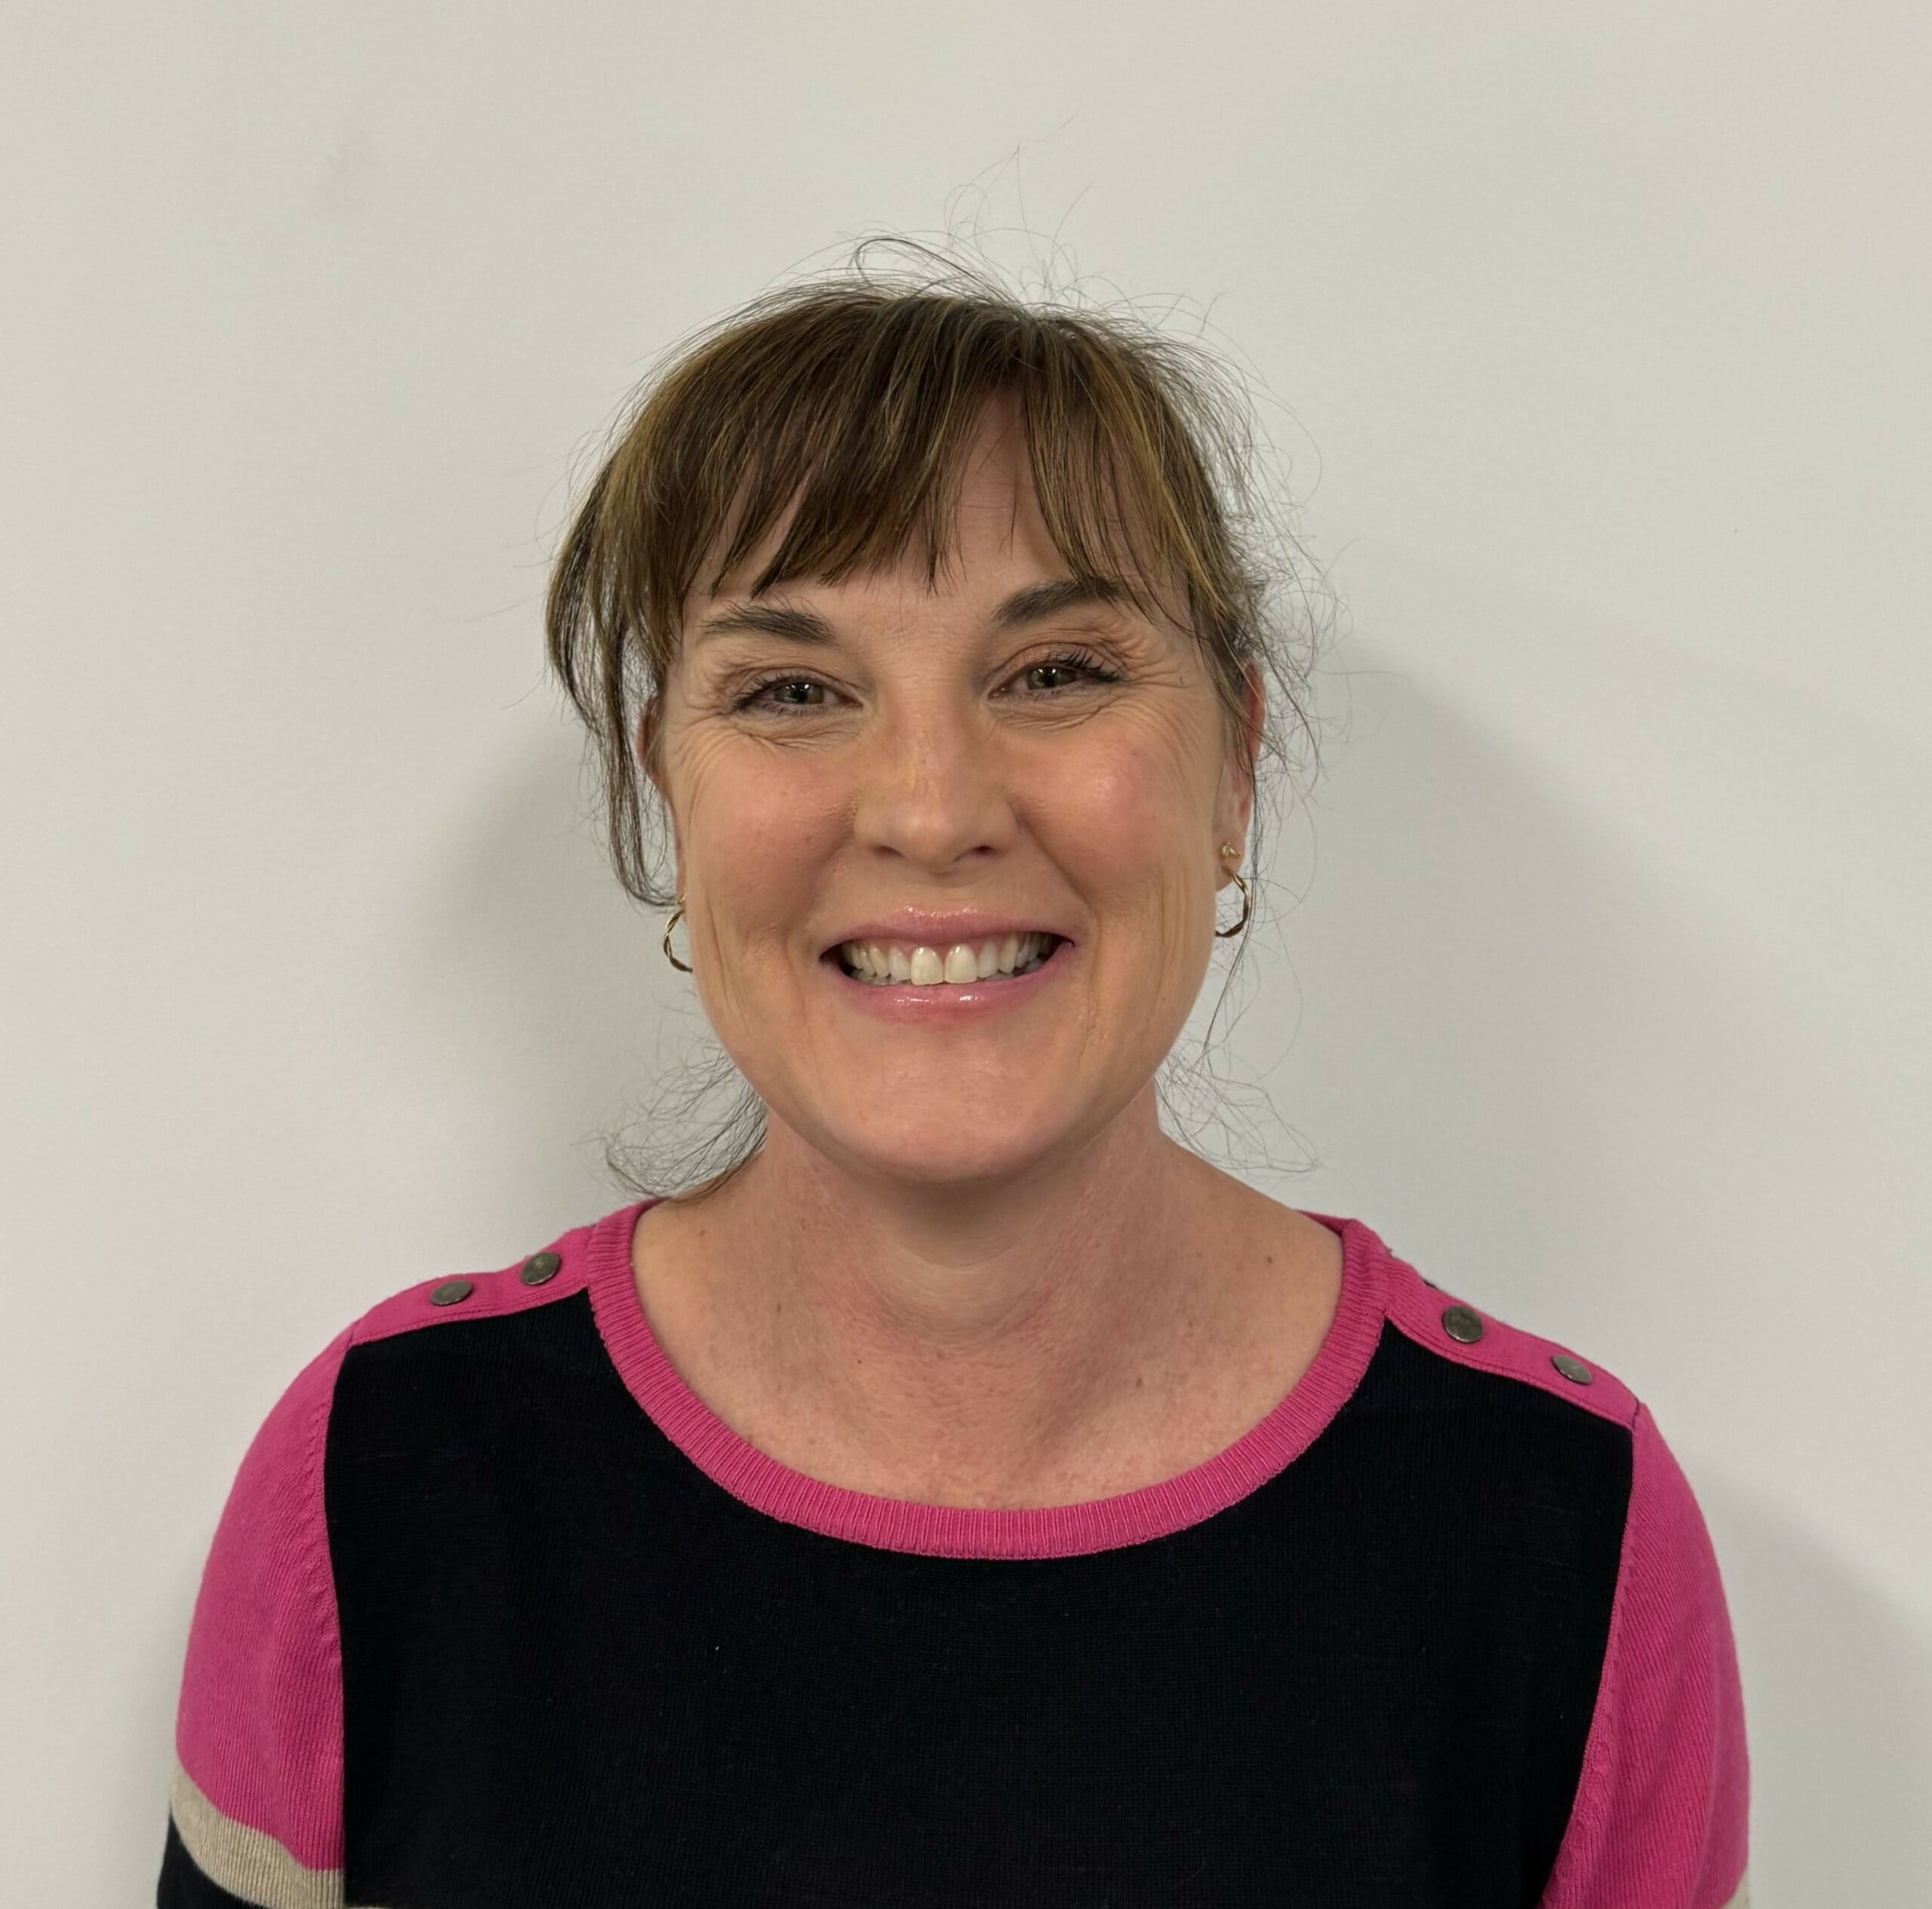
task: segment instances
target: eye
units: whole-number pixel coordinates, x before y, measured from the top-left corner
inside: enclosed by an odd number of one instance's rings
[[[1084,687],[1118,682],[1120,673],[1084,652],[1069,651],[1041,658],[1024,667],[1011,680],[1010,686],[1026,695],[1051,697]]]
[[[749,687],[736,701],[734,707],[740,710],[805,710],[822,707],[829,699],[827,687],[814,679],[792,676],[768,678]]]

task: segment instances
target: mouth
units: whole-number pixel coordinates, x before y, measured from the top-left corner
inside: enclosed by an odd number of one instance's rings
[[[848,941],[838,944],[828,956],[850,979],[872,987],[931,989],[982,984],[1016,979],[1040,969],[1066,942],[1065,938],[1043,931],[1004,934],[943,946],[893,941]]]

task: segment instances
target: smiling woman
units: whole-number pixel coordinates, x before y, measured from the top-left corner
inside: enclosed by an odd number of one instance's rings
[[[1742,1899],[1746,1765],[1722,1591],[1695,1504],[1646,1412],[1607,1373],[1438,1293],[1358,1220],[1297,1212],[1223,1175],[1161,1131],[1153,1084],[1224,936],[1248,919],[1244,861],[1272,719],[1298,719],[1294,660],[1269,633],[1266,560],[1242,505],[1241,414],[1206,363],[1124,318],[1031,305],[957,275],[900,284],[861,275],[762,300],[678,355],[631,414],[565,543],[550,598],[550,654],[599,752],[620,879],[672,911],[663,944],[764,1113],[756,1145],[703,1184],[633,1203],[498,1270],[413,1288],[354,1325],[295,1382],[245,1461],[203,1584],[184,1687],[164,1904],[1251,1904],[1709,1909]]]

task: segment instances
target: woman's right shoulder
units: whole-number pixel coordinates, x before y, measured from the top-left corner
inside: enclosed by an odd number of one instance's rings
[[[371,1357],[390,1363],[416,1343],[433,1357],[441,1354],[448,1341],[448,1329],[530,1314],[586,1294],[604,1261],[628,1248],[629,1228],[638,1209],[634,1206],[572,1230],[503,1265],[472,1272],[447,1273],[417,1281],[368,1307],[319,1350],[288,1384],[249,1444],[231,1492],[227,1522],[238,1518],[259,1537],[268,1537],[264,1515],[273,1507],[285,1518],[294,1510],[303,1483],[318,1501],[331,1424],[346,1370]],[[425,1335],[438,1342],[432,1353]]]
[[[340,1886],[342,1755],[341,1646],[334,1535],[371,1462],[448,1448],[455,1400],[488,1399],[494,1387],[475,1384],[478,1365],[531,1355],[554,1359],[556,1344],[594,1342],[597,1332],[581,1300],[595,1281],[621,1279],[627,1268],[631,1209],[571,1232],[501,1267],[420,1280],[367,1310],[315,1354],[285,1388],[248,1445],[218,1522],[193,1612],[177,1716],[172,1863],[192,1865],[245,1900],[332,1901]],[[488,1449],[488,1427],[469,1447]]]

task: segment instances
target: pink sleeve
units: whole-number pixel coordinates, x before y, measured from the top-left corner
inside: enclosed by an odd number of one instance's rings
[[[1602,1679],[1570,1825],[1543,1902],[1543,1909],[1721,1909],[1743,1903],[1746,1856],[1747,1763],[1738,1672],[1721,1584],[1708,1534],[1687,1483],[1645,1409],[1634,1418],[1632,1489]]]
[[[178,1763],[171,1801],[175,1827],[195,1867],[225,1889],[249,1901],[323,1905],[341,1901],[342,1710],[339,1631],[323,1501],[323,1455],[334,1384],[350,1336],[346,1333],[302,1372],[269,1415],[245,1457],[214,1539],[192,1623],[176,1732]]]

